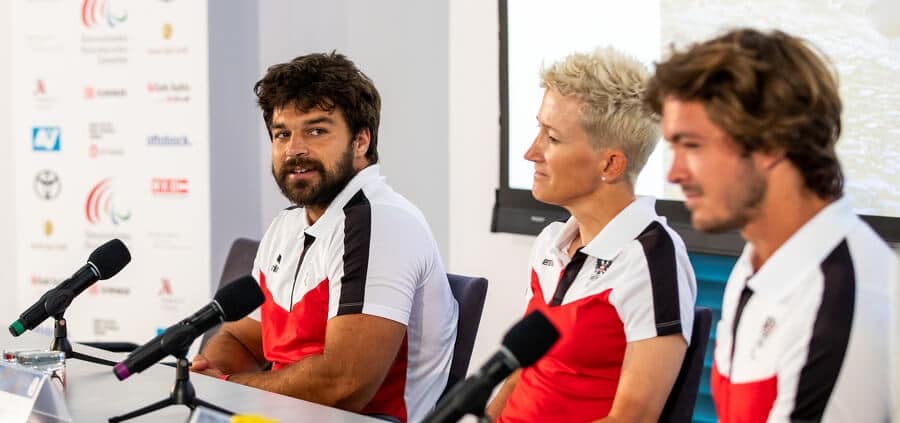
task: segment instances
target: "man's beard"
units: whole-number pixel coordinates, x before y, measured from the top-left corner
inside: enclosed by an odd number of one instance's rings
[[[732,191],[727,197],[724,205],[726,212],[724,216],[699,222],[694,219],[693,224],[695,228],[704,232],[715,233],[722,233],[737,229],[741,229],[749,223],[759,212],[759,207],[765,196],[768,187],[764,176],[753,167],[752,162],[748,160],[741,164],[743,169],[737,179],[740,188]]]
[[[349,145],[347,150],[338,162],[335,168],[327,172],[322,162],[308,158],[295,156],[287,158],[282,164],[280,173],[277,173],[273,163],[272,174],[283,195],[296,205],[303,207],[317,207],[326,208],[351,180],[355,174],[353,167],[353,150]],[[297,181],[292,184],[289,180],[289,176],[292,170],[299,167],[306,168],[313,172],[318,172],[320,177],[318,183],[311,183],[307,181]]]

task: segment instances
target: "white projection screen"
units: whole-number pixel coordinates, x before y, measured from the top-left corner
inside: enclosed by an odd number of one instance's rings
[[[552,3],[538,0],[500,1],[501,41],[500,61],[502,128],[501,182],[494,217],[494,231],[534,233],[550,219],[564,217],[564,211],[555,210],[532,199],[530,193],[533,166],[522,157],[536,132],[535,117],[543,92],[539,85],[540,69],[572,52],[589,51],[597,47],[612,46],[630,54],[651,68],[670,51],[739,27],[752,27],[763,30],[779,29],[809,40],[830,59],[838,73],[843,104],[843,129],[837,150],[847,178],[845,192],[856,208],[887,240],[897,242],[897,220],[900,216],[899,150],[894,147],[900,133],[900,2],[893,0],[845,0],[841,1],[799,0],[788,2],[773,0],[638,0],[627,2],[584,0],[558,0]],[[668,145],[661,142],[642,173],[636,187],[639,194],[654,195],[677,215],[669,218],[686,218],[679,187],[665,182],[665,176],[671,158]]]

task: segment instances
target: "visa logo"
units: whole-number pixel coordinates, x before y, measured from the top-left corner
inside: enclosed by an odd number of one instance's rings
[[[32,151],[60,151],[60,138],[61,131],[59,127],[33,127],[32,132]]]

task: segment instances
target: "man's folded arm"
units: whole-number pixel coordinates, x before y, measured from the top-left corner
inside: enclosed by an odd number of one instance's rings
[[[254,372],[231,374],[228,380],[238,383],[356,412],[361,411],[372,399],[385,379],[399,351],[406,332],[406,325],[388,319],[360,313],[336,316],[328,321],[324,351],[318,355],[312,355],[276,371]]]

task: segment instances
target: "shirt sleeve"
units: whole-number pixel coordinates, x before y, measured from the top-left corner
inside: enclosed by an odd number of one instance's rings
[[[680,334],[689,344],[693,320],[694,297],[693,292],[693,274],[678,269],[683,266],[674,250],[660,251],[644,248],[637,240],[615,259],[614,266],[627,266],[627,270],[620,281],[614,289],[610,299],[622,320],[627,343],[661,336]]]
[[[269,227],[261,240],[254,259],[252,268],[250,272],[262,290],[261,279],[265,277],[266,268],[264,263],[268,261],[267,257],[269,254],[270,234],[278,227],[277,223],[282,217],[284,213],[280,214],[271,222]],[[247,316],[248,317],[257,321],[261,321],[261,307],[258,307]]]
[[[329,318],[341,315],[363,313],[389,319],[408,326],[416,292],[422,283],[429,282],[431,277],[446,282],[446,274],[433,274],[434,267],[430,266],[436,246],[428,230],[416,216],[400,208],[389,206],[383,206],[374,209],[366,203],[348,206],[345,210],[346,219],[342,229],[343,237],[337,237],[329,267]]]
[[[258,284],[260,283],[260,278],[263,277],[263,269],[259,266],[260,258],[260,251],[258,250],[256,256],[254,260],[252,269],[251,274]],[[257,321],[261,321],[261,307],[258,307],[253,311],[246,316]],[[262,289],[262,287],[259,288]]]

